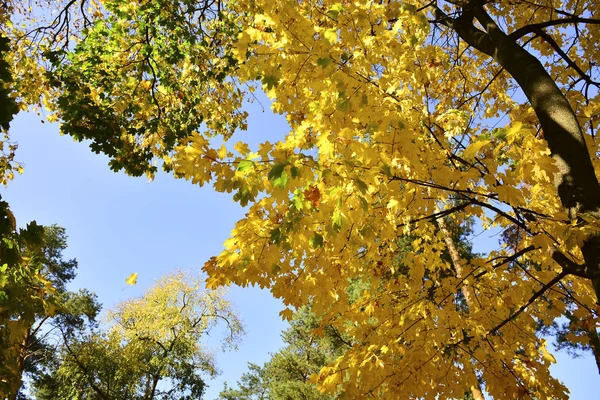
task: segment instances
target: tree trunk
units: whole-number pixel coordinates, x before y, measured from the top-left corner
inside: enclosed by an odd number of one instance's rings
[[[588,337],[590,341],[590,345],[593,353],[598,370],[599,375],[600,373],[600,338],[595,328],[591,328],[593,329],[586,332]]]
[[[460,255],[453,241],[452,236],[445,223],[443,217],[436,220],[442,233],[453,265],[458,279],[463,279],[463,272]],[[474,298],[470,288],[466,283],[460,287],[466,302],[469,312],[477,306],[473,304]],[[474,400],[484,400],[484,397],[474,369],[471,364],[471,371],[477,381],[477,386],[471,386],[470,390],[473,396]]]
[[[600,218],[600,185],[596,177],[580,126],[570,105],[558,86],[538,59],[523,48],[514,40],[502,31],[485,10],[482,4],[472,4],[465,6],[461,17],[453,19],[438,11],[444,24],[457,32],[462,39],[476,49],[492,57],[515,79],[529,100],[539,120],[553,158],[557,161],[559,171],[555,176],[555,184],[561,201],[570,218],[579,221],[581,213],[588,213]],[[590,279],[598,301],[600,297],[600,235],[587,237],[582,247],[585,264],[582,275]],[[486,31],[480,30],[473,25],[473,18],[477,19]]]

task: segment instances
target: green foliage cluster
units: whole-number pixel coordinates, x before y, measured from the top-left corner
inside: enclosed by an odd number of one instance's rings
[[[10,43],[9,39],[0,33],[0,132],[2,136],[0,140],[0,182],[4,184],[12,178],[14,169],[20,170],[14,161],[14,156],[16,148],[15,144],[8,143],[9,136],[8,131],[10,124],[14,116],[18,113],[19,109],[10,85],[13,81],[9,64],[5,57],[10,48]]]
[[[66,399],[144,400],[161,399],[193,400],[201,398],[204,392],[206,376],[214,376],[217,372],[213,353],[201,344],[201,339],[221,322],[226,326],[222,344],[227,348],[235,348],[244,330],[239,319],[223,296],[224,291],[204,291],[199,277],[178,271],[165,277],[158,282],[140,298],[122,302],[108,313],[111,324],[105,329],[96,329],[69,337],[59,348],[53,364],[48,367],[45,374],[32,385],[35,398],[39,400]]]
[[[16,221],[6,202],[0,200],[0,398],[15,399],[21,389],[23,373],[35,380],[40,378],[49,364],[53,362],[57,342],[93,325],[100,308],[95,295],[85,290],[70,293],[66,288],[67,283],[74,278],[77,265],[76,260],[64,260],[62,253],[66,248],[66,234],[63,228],[56,226],[41,226],[34,222],[29,223],[25,229],[17,229]]]
[[[339,332],[330,326],[322,327],[318,318],[308,307],[304,307],[296,313],[287,330],[281,334],[285,345],[282,349],[272,355],[271,359],[262,366],[251,363],[247,364],[249,371],[243,375],[235,388],[226,386],[219,396],[219,400],[252,400],[259,399],[282,400],[328,400],[333,398],[319,391],[314,384],[308,381],[310,376],[319,372],[321,368],[333,361],[347,349],[349,345]]]
[[[102,9],[95,10],[94,23],[88,22],[81,33],[85,40],[79,41],[70,52],[62,48],[48,52],[47,56],[53,66],[49,82],[60,94],[55,100],[62,122],[61,131],[79,141],[89,140],[92,151],[110,156],[110,168],[116,171],[123,169],[132,175],[152,174],[158,169],[153,162],[156,156],[170,153],[178,142],[202,128],[230,135],[243,124],[240,116],[216,123],[204,120],[219,110],[214,103],[223,91],[225,77],[235,68],[236,62],[228,49],[222,45],[235,38],[240,29],[230,19],[219,12],[218,5],[211,1],[145,1],[129,5],[114,0],[104,2]],[[238,94],[229,92],[227,100],[239,103]],[[164,168],[169,170],[170,164],[164,163]]]
[[[19,111],[17,104],[13,96],[11,96],[11,91],[9,88],[8,83],[13,80],[12,76],[10,72],[10,67],[4,56],[6,52],[8,52],[10,48],[9,43],[9,39],[1,35],[0,36],[0,111],[0,129],[6,131],[9,129],[9,125],[12,120],[14,115]]]

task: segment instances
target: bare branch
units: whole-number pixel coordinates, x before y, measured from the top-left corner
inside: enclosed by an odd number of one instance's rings
[[[578,24],[582,23],[587,24],[600,24],[600,19],[584,18],[574,16],[572,17],[545,21],[545,22],[527,25],[516,30],[507,36],[515,40],[519,39],[524,36],[531,33],[535,33],[544,28],[553,26],[569,24]]]

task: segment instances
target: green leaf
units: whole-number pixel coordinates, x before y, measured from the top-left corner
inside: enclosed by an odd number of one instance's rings
[[[244,172],[254,168],[254,162],[250,160],[243,160],[239,162],[237,170],[241,172]]]
[[[358,179],[354,179],[355,184],[356,182],[357,187],[362,194],[364,194],[367,192],[368,188],[368,187],[362,180]]]
[[[333,5],[327,10],[327,15],[332,19],[337,20],[337,19],[339,15],[344,9],[343,5],[341,3],[337,3]]]
[[[290,173],[292,178],[294,179],[294,178],[298,177],[299,173],[299,169],[295,166],[292,166],[290,169]]]
[[[383,164],[381,168],[383,173],[388,177],[393,177],[393,174],[389,165],[385,164]]]
[[[343,215],[340,208],[336,207],[333,213],[332,218],[332,225],[333,229],[335,232],[339,232],[342,228],[343,220]]]
[[[301,211],[304,207],[304,203],[305,199],[303,193],[300,191],[296,191],[293,196],[292,199],[292,203],[294,207],[296,210]]]
[[[499,129],[496,129],[492,132],[495,137],[504,142],[506,142],[508,139],[507,130],[502,128],[497,128]]]
[[[349,98],[345,95],[346,94],[342,91],[338,93],[337,109],[343,112],[344,112],[348,111],[350,107],[350,103]]]
[[[322,246],[324,241],[323,236],[318,233],[315,233],[313,237],[309,239],[309,242],[312,247],[316,249],[317,248]]]
[[[415,5],[409,4],[404,4],[401,6],[401,10],[406,11],[411,14],[415,14],[417,12],[417,8]]]
[[[270,236],[270,241],[275,244],[280,244],[285,238],[285,234],[284,236],[280,229],[279,227],[272,230],[271,229]]]
[[[327,58],[321,58],[317,59],[317,65],[321,66],[323,69],[330,65],[334,60],[330,57],[325,57]]]
[[[235,201],[239,201],[240,205],[244,207],[247,206],[248,202],[254,200],[254,196],[247,185],[242,185],[240,186],[239,186],[238,190],[233,197],[234,202]]]
[[[369,210],[369,205],[365,198],[361,196],[360,195],[359,199],[361,203],[362,208],[365,212]]]
[[[268,174],[268,178],[271,183],[276,187],[280,188],[284,188],[286,186],[288,179],[287,173],[285,172],[285,168],[288,164],[287,162],[283,163],[280,162],[275,164]]]
[[[266,85],[266,89],[269,90],[277,86],[279,81],[279,78],[275,76],[271,75],[267,75],[262,78],[262,82],[265,87]]]

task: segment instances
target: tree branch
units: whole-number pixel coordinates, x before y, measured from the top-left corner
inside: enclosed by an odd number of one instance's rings
[[[530,297],[528,301],[517,310],[495,327],[490,330],[488,334],[494,334],[498,332],[501,328],[509,322],[513,320],[519,315],[530,305],[548,290],[566,276],[568,272],[563,271],[547,283]]]
[[[455,31],[463,40],[476,49],[490,56],[493,56],[494,46],[490,37],[487,33],[476,28],[473,24],[473,14],[465,10],[461,16],[457,18],[450,17],[440,9],[436,7],[435,10],[436,17],[438,18],[437,22]]]
[[[552,258],[562,267],[564,272],[568,274],[584,278],[591,278],[586,270],[585,265],[580,265],[571,260],[560,251],[557,250],[552,253]]]
[[[93,390],[103,399],[110,400],[109,396],[99,387],[95,384],[89,371],[88,370],[79,359],[76,354],[71,348],[68,343],[65,333],[61,330],[63,337],[65,346],[70,354],[73,358],[75,362],[85,375],[85,376]]]
[[[575,70],[584,81],[589,85],[593,85],[600,88],[600,83],[594,81],[563,51],[555,40],[547,33],[541,29],[535,31],[537,35],[547,42],[566,63],[570,67]]]
[[[534,33],[544,28],[558,25],[567,24],[576,24],[580,23],[591,24],[600,24],[600,19],[584,18],[573,16],[575,17],[564,18],[553,20],[551,20],[539,23],[527,25],[516,30],[507,36],[515,40],[516,40],[530,33]]]

